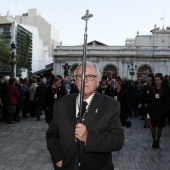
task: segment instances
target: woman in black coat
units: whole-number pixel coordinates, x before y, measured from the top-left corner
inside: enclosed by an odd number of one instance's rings
[[[122,126],[126,126],[126,120],[128,116],[128,94],[126,90],[122,87],[123,85],[123,81],[120,79],[116,79],[115,84],[115,89],[113,93],[113,96],[112,97],[116,100],[120,102],[120,110],[121,110],[120,114],[120,118]]]
[[[52,84],[49,85],[46,90],[45,101],[45,111],[46,123],[50,123],[52,119],[53,115],[53,107],[55,100],[59,98],[60,97],[59,92],[59,88],[61,85],[61,79],[57,77],[54,77],[52,81]]]
[[[107,84],[107,82],[104,78],[101,82],[101,83],[98,88],[97,91],[102,94],[106,94]]]
[[[155,148],[159,148],[159,143],[162,132],[162,127],[165,127],[165,122],[166,116],[168,112],[168,108],[169,96],[168,89],[164,86],[163,85],[163,77],[161,73],[157,73],[156,75],[155,73],[155,84],[154,86],[149,88],[149,90],[147,98],[147,106],[149,111],[150,119],[152,127],[151,130],[153,139],[153,143],[152,147]]]
[[[143,111],[144,121],[144,128],[149,127],[148,121],[147,119],[147,115],[149,112],[147,105],[147,97],[149,93],[149,89],[153,87],[154,87],[155,84],[154,79],[154,75],[151,73],[147,76],[146,81],[146,85],[144,86],[141,98]]]

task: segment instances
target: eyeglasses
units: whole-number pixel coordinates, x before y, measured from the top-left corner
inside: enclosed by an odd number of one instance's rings
[[[93,81],[96,77],[99,77],[97,75],[93,75],[89,74],[91,75],[87,75],[86,74],[85,79],[89,81]],[[75,75],[76,80],[77,80],[81,81],[82,77],[81,73],[80,75]]]

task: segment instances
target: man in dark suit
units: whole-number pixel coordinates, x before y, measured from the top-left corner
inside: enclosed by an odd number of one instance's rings
[[[83,117],[83,123],[74,124],[77,116],[78,116],[80,94],[74,94],[65,96],[55,101],[53,113],[53,119],[46,134],[47,144],[48,149],[51,155],[52,159],[55,169],[70,170],[75,170],[76,157],[77,151],[77,138],[80,142],[80,165],[79,170],[114,170],[114,167],[112,163],[112,152],[119,150],[122,148],[124,141],[124,134],[119,118],[120,110],[120,106],[119,102],[110,97],[106,95],[102,95],[95,91],[99,83],[99,73],[96,68],[92,63],[87,62],[86,65],[85,83],[84,90],[84,99],[87,103],[86,109],[85,113]],[[82,65],[79,65],[75,72],[76,84],[79,92],[81,89]]]

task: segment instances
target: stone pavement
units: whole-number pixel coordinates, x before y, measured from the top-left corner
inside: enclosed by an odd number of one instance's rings
[[[50,156],[46,148],[45,134],[47,130],[48,126],[45,122],[44,117],[38,122],[33,118],[23,118],[20,123],[12,124],[6,124],[0,121],[0,170],[52,170],[53,168],[51,161]],[[146,128],[143,128],[143,121],[138,118],[132,118],[132,128],[125,128],[125,140],[124,147],[119,151],[113,153],[113,162],[115,166],[115,170],[170,170],[170,125],[169,125],[163,129],[163,132],[160,145],[160,149],[154,149],[151,147],[152,141],[150,129]]]

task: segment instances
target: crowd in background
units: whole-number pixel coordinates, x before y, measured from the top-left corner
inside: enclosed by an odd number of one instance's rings
[[[60,76],[56,76],[52,75],[48,82],[45,77],[41,78],[35,76],[29,79],[28,78],[20,79],[17,77],[15,78],[7,76],[1,78],[0,89],[0,94],[1,100],[0,104],[1,114],[1,121],[5,121],[10,124],[17,122],[19,122],[21,118],[31,117],[35,117],[38,122],[44,110],[49,111],[50,114],[46,115],[46,122],[50,123],[52,116],[52,110],[54,102],[56,99],[62,96],[72,94],[77,92],[74,78],[68,77],[63,78]],[[120,118],[121,120],[122,126],[125,126],[127,121],[128,117],[136,117],[141,116],[141,119],[144,119],[145,121],[144,127],[148,127],[147,118],[147,107],[145,107],[146,103],[147,89],[150,86],[155,86],[154,74],[150,73],[145,80],[133,81],[125,79],[122,79],[119,77],[109,80],[104,75],[99,86],[96,90],[100,93],[111,96],[112,97],[120,102],[121,110]],[[170,76],[164,76],[164,81],[162,85],[168,89],[168,93],[170,97]],[[170,123],[170,117],[167,112],[167,123]],[[22,114],[22,116],[18,116]]]
[[[52,110],[54,102],[56,99],[64,95],[68,95],[77,92],[77,89],[73,78],[65,77],[63,80],[61,76],[56,76],[52,75],[49,81],[47,81],[45,77],[41,78],[37,76],[35,76],[29,79],[28,78],[20,79],[17,77],[12,77],[6,76],[2,78],[1,77],[0,88],[0,111],[1,115],[0,119],[2,122],[6,122],[9,124],[13,124],[20,121],[22,117],[23,118],[27,118],[29,116],[33,118],[36,118],[37,121],[39,121],[41,116],[45,110],[50,113],[46,115],[46,122],[49,124],[52,118]]]
[[[149,127],[151,130],[152,137],[153,139],[152,148],[160,148],[160,140],[162,133],[162,128],[166,126],[166,124],[170,124],[170,76],[163,76],[160,72],[154,75],[151,73],[147,75],[145,80],[135,81],[126,80],[126,79],[122,80],[119,76],[118,78],[112,80],[109,84],[106,79],[102,79],[101,83],[98,89],[98,92],[112,97],[120,102],[120,107],[121,111],[120,114],[120,118],[122,126],[126,126],[127,128],[128,117],[132,117],[132,116],[136,117],[141,116],[141,119],[144,119],[144,128]]]
[[[100,93],[112,97],[120,102],[120,120],[122,125],[127,127],[128,117],[139,117],[144,120],[144,128],[151,128],[153,140],[152,148],[159,148],[159,142],[162,132],[162,127],[166,127],[166,124],[170,124],[170,76],[164,76],[160,73],[155,74],[149,73],[145,78],[145,80],[138,80],[134,81],[123,79],[119,76],[114,79],[108,80],[106,76],[102,77],[100,84],[96,90]],[[63,78],[60,76],[56,76],[52,75],[48,82],[45,77],[42,78],[38,77],[26,78],[22,79],[6,76],[1,78],[0,85],[0,111],[1,115],[0,120],[9,124],[13,124],[20,121],[22,117],[23,118],[31,117],[38,121],[40,120],[43,113],[45,114],[46,123],[50,123],[52,119],[53,115],[53,109],[54,101],[63,96],[72,94],[78,92],[75,82],[74,78],[68,77]]]
[[[148,93],[149,88],[153,88],[156,86],[155,83],[155,76],[151,73],[144,79],[146,80],[131,81],[133,80],[122,79],[118,76],[116,79],[112,79],[112,80],[108,82],[106,78],[103,78],[100,85],[97,90],[99,92],[103,94],[108,95],[119,101],[121,106],[121,112],[122,112],[120,116],[123,127],[125,124],[125,119],[128,119],[128,117],[140,117],[145,120],[144,128],[145,127],[149,126],[148,125],[146,121],[146,114],[148,111],[146,106]],[[169,97],[168,103],[165,104],[169,105],[170,103],[170,76],[164,76],[160,73],[159,72],[160,78],[161,76],[162,82],[161,87],[163,87],[167,89],[168,99]],[[170,113],[169,115],[170,110],[168,109],[166,114],[167,122],[168,123],[170,123]]]

